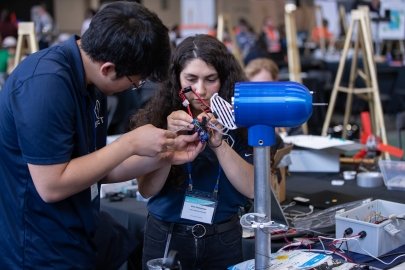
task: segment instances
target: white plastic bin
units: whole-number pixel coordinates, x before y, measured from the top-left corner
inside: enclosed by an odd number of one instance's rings
[[[336,238],[343,238],[344,232],[347,228],[352,228],[353,234],[344,237],[348,238],[357,234],[363,230],[367,235],[361,239],[348,241],[348,250],[354,252],[362,254],[370,255],[377,257],[393,250],[405,244],[405,220],[394,217],[405,217],[405,204],[381,200],[375,200],[368,203],[345,212],[336,214]],[[346,249],[346,244],[342,244],[341,248]]]

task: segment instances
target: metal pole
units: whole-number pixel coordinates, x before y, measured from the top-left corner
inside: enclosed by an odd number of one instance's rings
[[[254,213],[264,214],[266,217],[266,221],[270,221],[271,217],[271,195],[270,178],[271,174],[270,153],[270,146],[266,146],[262,147],[254,147],[254,180],[255,184],[254,193],[255,193],[254,204]],[[255,269],[270,269],[271,241],[271,235],[268,227],[261,228],[256,228],[255,235]]]

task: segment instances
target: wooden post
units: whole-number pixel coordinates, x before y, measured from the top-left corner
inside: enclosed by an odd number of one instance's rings
[[[222,42],[224,43],[225,42],[224,37],[225,39],[225,31],[226,27],[228,27],[229,35],[232,49],[232,53],[235,57],[241,66],[243,67],[244,65],[241,53],[236,41],[236,36],[230,19],[228,15],[222,13],[218,15],[217,26],[217,39]]]
[[[291,9],[286,6],[285,11],[285,25],[286,29],[287,47],[288,61],[289,77],[290,81],[294,81],[302,84],[301,74],[301,70],[300,57],[297,44],[297,35],[296,24],[294,15],[295,9]],[[302,124],[302,129],[304,134],[308,134],[308,128],[307,123]]]
[[[342,136],[342,138],[346,138],[347,134],[346,127],[348,124],[351,113],[353,99],[353,95],[356,95],[368,102],[369,109],[373,124],[373,134],[381,138],[383,143],[387,145],[387,139],[377,79],[376,66],[373,55],[373,46],[371,34],[370,21],[368,14],[368,9],[360,8],[351,12],[351,18],[338,68],[334,85],[331,95],[328,109],[322,131],[322,135],[326,137],[328,127],[329,127],[337,96],[339,92],[343,92],[347,94]],[[352,58],[349,82],[347,87],[341,85],[342,76],[348,53],[355,27],[357,27],[357,37],[354,41],[354,52]],[[360,88],[355,88],[355,80],[359,77],[364,80],[366,87]],[[363,70],[358,67],[358,59],[361,55],[363,59]],[[385,154],[387,158],[389,154]]]
[[[339,21],[341,28],[343,37],[344,36],[347,34],[348,30],[347,24],[346,21],[346,12],[344,7],[341,3],[339,6]]]
[[[16,51],[15,58],[14,68],[19,64],[22,58],[23,52],[23,41],[27,38],[28,45],[28,49],[29,53],[33,53],[37,51],[38,51],[38,43],[36,39],[35,32],[34,23],[32,22],[19,22],[18,25],[18,35]]]

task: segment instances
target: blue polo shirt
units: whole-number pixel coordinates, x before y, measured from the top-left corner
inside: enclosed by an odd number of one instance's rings
[[[96,249],[91,239],[95,232],[99,207],[99,196],[92,200],[90,188],[59,202],[46,204],[40,197],[36,190],[28,169],[27,163],[39,165],[48,165],[64,163],[74,158],[85,155],[105,145],[106,137],[106,100],[103,94],[93,88],[86,86],[83,65],[76,41],[78,37],[72,36],[68,41],[33,54],[21,62],[7,80],[0,94],[0,184],[1,188],[0,205],[0,269],[93,269],[95,264]]]

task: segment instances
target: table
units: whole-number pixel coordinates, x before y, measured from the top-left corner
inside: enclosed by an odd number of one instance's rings
[[[364,198],[382,199],[401,203],[405,203],[405,193],[402,191],[396,191],[388,190],[384,187],[372,188],[366,188],[358,187],[355,181],[345,181],[344,186],[331,186],[331,180],[343,177],[339,174],[333,173],[291,173],[287,178],[287,200],[298,195],[310,196],[310,194],[325,190],[329,190]],[[101,209],[109,213],[122,225],[126,227],[135,234],[137,241],[137,248],[141,254],[143,239],[144,225],[146,221],[147,214],[146,203],[138,201],[134,198],[125,198],[121,201],[115,202],[111,202],[107,199],[101,199]],[[246,259],[251,259],[254,254],[250,249],[254,248],[254,240],[250,239],[243,239],[244,251]],[[359,262],[365,262],[371,258],[364,255],[354,255]],[[405,246],[399,248],[400,253],[405,251]],[[272,247],[279,247],[272,243]],[[251,252],[247,251],[248,248]],[[402,261],[405,261],[404,257]]]
[[[401,203],[405,203],[405,191],[387,190],[385,186],[373,188],[365,188],[357,186],[356,181],[354,180],[345,181],[344,186],[335,186],[331,185],[331,180],[336,179],[343,179],[342,174],[330,173],[295,173],[287,179],[286,185],[288,197],[291,198],[295,196],[302,195],[310,197],[310,194],[325,190],[329,190],[354,196],[362,198],[367,198],[371,197],[374,199],[379,199]],[[369,261],[370,257],[363,255],[351,253],[351,255],[358,263],[364,263]],[[403,246],[391,252],[393,253],[398,252],[405,254],[405,246]],[[384,264],[374,261],[373,266],[384,269]],[[391,269],[405,269],[405,262],[403,264]],[[384,258],[384,261],[391,261],[395,256],[394,256]],[[398,262],[404,262],[405,258],[401,258]]]
[[[346,194],[362,198],[369,198],[386,200],[401,203],[405,203],[405,191],[387,190],[385,186],[382,186],[374,188],[365,188],[357,186],[356,181],[352,180],[345,181],[344,185],[340,186],[334,186],[331,184],[331,180],[338,179],[343,179],[342,174],[330,173],[301,173],[295,172],[287,177],[286,185],[287,193],[287,197],[291,198],[295,196],[303,195],[308,196],[313,193],[319,192],[324,190],[328,190]]]

